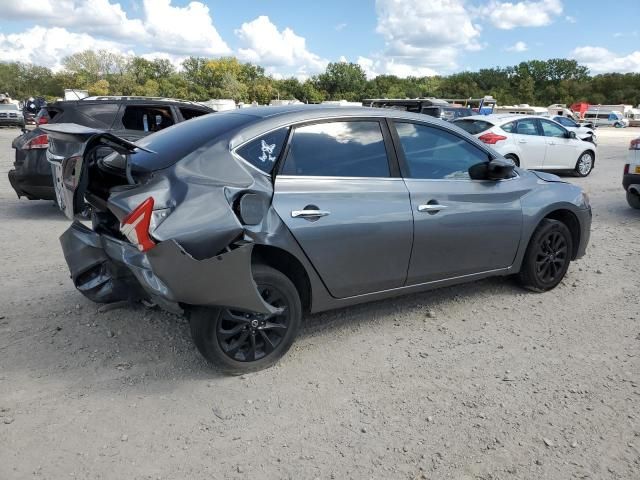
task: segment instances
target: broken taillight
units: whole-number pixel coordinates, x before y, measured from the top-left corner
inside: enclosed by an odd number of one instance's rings
[[[30,149],[47,149],[49,145],[48,138],[47,134],[42,134],[35,137],[28,142],[23,148],[27,150]]]
[[[120,230],[123,235],[142,252],[146,252],[156,245],[150,236],[149,229],[153,212],[154,201],[153,197],[149,197],[123,219]]]
[[[508,139],[507,138],[507,137],[502,135],[494,134],[496,133],[489,132],[478,137],[479,140],[486,144],[491,144],[491,145],[495,144],[500,141]]]

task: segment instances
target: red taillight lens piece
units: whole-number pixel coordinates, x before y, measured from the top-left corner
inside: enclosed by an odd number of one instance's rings
[[[46,124],[50,123],[48,121],[48,118],[44,116],[42,116],[37,119],[37,124],[39,125]]]
[[[638,138],[630,141],[629,150],[640,150],[640,138]]]
[[[136,245],[141,252],[145,252],[153,248],[156,244],[151,238],[149,234],[149,229],[153,211],[154,199],[150,196],[128,215],[123,220],[120,229],[121,233],[133,244]]]
[[[479,140],[486,144],[491,144],[491,145],[495,144],[500,141],[508,139],[507,138],[507,137],[502,135],[494,134],[496,133],[489,132],[478,137]]]
[[[47,134],[42,134],[35,137],[28,142],[23,148],[26,149],[47,149],[49,145],[48,138]]]
[[[624,166],[623,175],[625,175],[629,173],[630,168],[630,164],[625,164]]]

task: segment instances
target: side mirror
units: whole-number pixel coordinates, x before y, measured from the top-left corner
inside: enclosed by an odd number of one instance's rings
[[[573,131],[569,131],[568,134],[568,138],[572,139],[576,139],[577,137],[575,132]]]
[[[494,159],[488,162],[482,162],[474,165],[469,168],[468,171],[470,178],[474,180],[500,180],[512,177],[515,166],[512,162],[504,159]]]

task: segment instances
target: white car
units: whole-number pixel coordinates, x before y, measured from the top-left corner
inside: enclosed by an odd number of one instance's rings
[[[625,189],[627,201],[630,206],[636,209],[640,209],[640,137],[630,141],[629,150],[629,163],[625,164],[623,175],[623,188]]]
[[[595,129],[592,127],[579,124],[571,118],[564,116],[553,116],[552,119],[570,131],[574,131],[577,137],[583,140],[591,142],[595,144],[597,143],[597,137],[595,133]]]
[[[452,122],[485,143],[520,167],[528,169],[545,170],[571,170],[583,177],[590,174],[595,164],[597,145],[577,138],[576,133],[568,130],[561,125],[549,119],[536,116],[505,114],[491,114],[493,115],[468,117]]]

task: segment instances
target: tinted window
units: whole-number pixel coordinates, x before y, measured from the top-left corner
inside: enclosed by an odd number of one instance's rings
[[[575,122],[568,118],[559,116],[560,117],[554,117],[554,120],[562,125],[566,127],[576,127],[577,125]]]
[[[147,132],[155,132],[173,125],[174,121],[169,107],[161,106],[153,106],[127,105],[124,110],[122,118],[122,124],[125,129],[142,131]]]
[[[80,113],[93,120],[92,124],[98,124],[103,128],[111,128],[115,117],[119,107],[119,105],[114,103],[106,103],[102,104],[96,104],[78,105],[77,109]]]
[[[516,122],[509,122],[509,123],[502,125],[501,128],[503,130],[506,132],[510,133],[514,133],[515,132],[515,128]]]
[[[180,108],[180,111],[184,120],[188,120],[192,118],[204,115],[210,112],[208,112],[196,109],[188,108]]]
[[[389,177],[389,166],[380,124],[376,121],[350,121],[348,122],[330,122],[304,126],[295,129],[282,173],[286,175],[319,176],[371,177]]]
[[[271,173],[284,145],[288,132],[288,128],[284,128],[268,133],[252,141],[237,149],[236,153],[249,163],[261,170],[267,173]]]
[[[516,125],[516,129],[515,133],[523,135],[539,135],[536,122],[536,119],[524,119],[522,120],[518,120]]]
[[[494,126],[492,124],[483,120],[478,120],[467,119],[463,120],[459,120],[454,122],[455,125],[461,128],[469,133],[473,135],[478,134]]]
[[[566,138],[565,130],[561,127],[549,121],[541,120],[541,124],[543,132],[544,132],[544,136],[551,137]]]
[[[444,130],[417,124],[396,122],[395,124],[408,168],[409,177],[424,179],[469,179],[468,169],[473,165],[488,161],[488,154],[473,145],[466,140]]]

